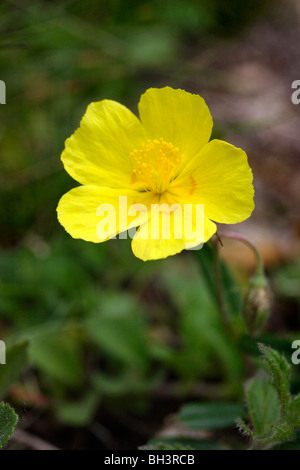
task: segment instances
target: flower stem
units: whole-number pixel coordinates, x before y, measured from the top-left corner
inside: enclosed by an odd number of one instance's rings
[[[223,232],[225,233],[218,234],[218,239],[219,237],[220,241],[225,238],[239,241],[243,243],[251,249],[255,256],[257,264],[257,275],[264,275],[264,269],[262,259],[257,249],[252,242],[250,242],[247,238],[240,234],[235,232]]]

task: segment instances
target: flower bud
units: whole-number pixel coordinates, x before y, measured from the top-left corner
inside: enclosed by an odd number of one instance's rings
[[[251,334],[256,335],[261,331],[267,320],[268,320],[271,308],[271,292],[267,280],[264,275],[259,274],[252,277],[249,283],[249,287],[244,300],[243,316],[248,330]]]

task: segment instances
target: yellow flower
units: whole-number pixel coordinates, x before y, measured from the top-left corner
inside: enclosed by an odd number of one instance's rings
[[[202,97],[180,90],[166,87],[161,89],[148,89],[142,96],[139,103],[139,119],[128,109],[115,101],[105,100],[90,104],[81,122],[80,127],[66,142],[62,157],[66,171],[81,184],[63,196],[57,206],[58,219],[71,236],[93,242],[102,242],[134,227],[138,227],[132,241],[132,253],[143,260],[164,258],[205,242],[216,232],[215,222],[231,224],[243,221],[250,216],[254,207],[253,197],[252,174],[244,151],[220,140],[209,141],[213,124],[211,115]],[[177,233],[182,224],[175,215],[186,205],[203,207],[201,228],[195,241],[191,242],[191,237],[184,229],[181,238]],[[115,209],[116,223],[102,235],[99,231],[99,223],[108,215],[98,209],[104,204]],[[125,217],[119,203],[120,196],[125,197],[128,206],[143,205],[137,218],[137,211]],[[161,226],[165,223],[171,224],[170,237],[163,237]],[[171,211],[156,209],[162,204],[171,206]],[[156,237],[147,236],[154,227],[158,230]],[[193,214],[190,229],[195,230],[195,218]]]

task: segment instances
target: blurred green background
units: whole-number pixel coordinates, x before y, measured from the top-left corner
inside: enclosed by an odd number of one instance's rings
[[[19,344],[19,352],[12,351],[7,366],[9,380],[2,376],[2,396],[16,407],[21,416],[21,428],[59,447],[69,448],[128,449],[144,444],[161,428],[164,418],[189,399],[242,399],[242,382],[250,371],[243,352],[255,350],[255,341],[245,335],[240,314],[242,293],[254,264],[250,254],[236,246],[227,248],[232,264],[226,274],[231,320],[241,344],[230,337],[220,323],[211,274],[212,262],[209,248],[160,261],[144,263],[133,256],[129,240],[112,240],[99,246],[72,239],[59,224],[56,217],[57,202],[64,193],[77,184],[63,169],[60,159],[65,139],[73,134],[89,102],[107,98],[122,102],[136,112],[139,97],[148,87],[169,85],[197,93],[205,98],[215,119],[214,135],[244,148],[254,171],[257,208],[251,221],[241,224],[240,230],[256,242],[266,262],[276,299],[267,333],[268,342],[287,352],[300,329],[299,312],[300,286],[299,236],[299,147],[298,134],[300,109],[291,104],[291,84],[299,70],[299,9],[296,1],[272,2],[257,0],[193,0],[139,1],[135,0],[37,1],[5,1],[0,4],[0,77],[7,85],[6,105],[0,107],[1,172],[0,241],[0,338],[5,340],[8,347]],[[10,446],[23,446],[15,440]]]

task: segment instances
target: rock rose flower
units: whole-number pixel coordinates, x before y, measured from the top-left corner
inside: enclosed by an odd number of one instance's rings
[[[134,255],[143,260],[164,258],[208,241],[217,230],[215,222],[229,224],[241,222],[249,217],[254,208],[252,174],[244,151],[220,140],[209,141],[213,124],[211,115],[202,97],[180,90],[166,87],[160,89],[150,88],[142,95],[139,104],[139,119],[122,104],[109,100],[91,103],[82,119],[80,126],[66,142],[62,157],[65,169],[80,185],[64,195],[59,202],[57,210],[59,221],[71,236],[95,243],[104,241],[128,230],[135,229],[132,241],[132,248]],[[201,207],[201,227],[196,228],[195,215],[190,215],[190,230],[182,230],[182,221],[176,217],[186,205],[194,209]],[[99,230],[99,225],[108,215],[98,207],[113,207],[116,223],[108,224],[105,234]],[[120,197],[126,198],[127,206],[141,209],[125,213],[120,204]],[[163,225],[171,227],[168,238],[163,236]],[[195,240],[190,234],[196,230],[197,234]],[[155,237],[148,234],[157,228]]]

